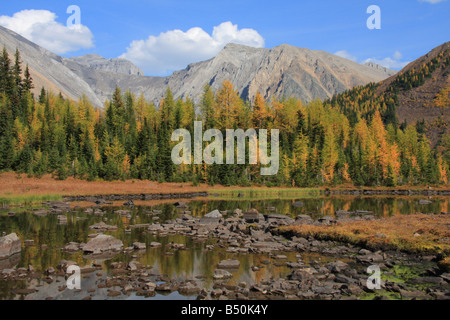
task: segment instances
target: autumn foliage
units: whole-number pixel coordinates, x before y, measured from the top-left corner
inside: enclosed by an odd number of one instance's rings
[[[134,179],[175,182],[186,182],[245,186],[254,185],[303,187],[351,183],[356,185],[381,186],[441,184],[448,183],[449,159],[432,149],[424,133],[413,123],[400,129],[395,120],[394,97],[375,102],[369,99],[375,87],[356,88],[354,93],[347,92],[326,102],[316,100],[306,104],[294,98],[287,98],[266,100],[259,92],[253,101],[243,101],[231,82],[226,80],[215,93],[208,84],[198,105],[188,98],[175,99],[169,87],[160,103],[156,106],[143,97],[116,89],[110,101],[106,101],[103,109],[95,109],[85,96],[75,102],[42,89],[40,96],[35,99],[30,92],[33,80],[17,66],[21,56],[16,53],[16,63],[11,63],[5,50],[0,60],[0,170],[22,172],[36,177],[51,173],[60,179],[74,177],[92,180],[103,179],[107,180]],[[261,176],[259,165],[224,165],[184,164],[176,167],[171,160],[171,151],[175,143],[170,140],[174,129],[185,128],[193,135],[195,120],[203,121],[204,130],[214,128],[221,130],[237,128],[280,129],[280,170],[276,176]],[[442,97],[436,97],[435,105],[440,106]]]

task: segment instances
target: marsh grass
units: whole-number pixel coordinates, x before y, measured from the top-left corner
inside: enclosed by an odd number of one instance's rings
[[[211,192],[212,194],[216,194],[219,196],[213,196],[218,199],[231,200],[238,200],[279,199],[287,199],[300,198],[304,199],[309,198],[318,198],[321,194],[321,190],[314,188],[254,188],[256,189],[248,188],[234,188],[230,189],[217,189]]]
[[[306,237],[312,236],[317,239],[322,240],[331,240],[358,245],[372,249],[396,249],[412,253],[442,253],[446,256],[450,255],[450,233],[447,226],[450,224],[450,215],[434,215],[417,214],[413,215],[400,215],[387,218],[369,221],[352,221],[338,224],[334,226],[325,226],[303,225],[282,227],[278,229],[281,234],[294,235]]]
[[[58,201],[62,200],[62,196],[54,194],[5,194],[0,196],[0,206],[13,205],[30,205],[41,202],[50,201]]]

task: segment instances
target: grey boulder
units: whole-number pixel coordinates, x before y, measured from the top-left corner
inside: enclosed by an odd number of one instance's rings
[[[12,233],[3,237],[0,237],[0,259],[4,259],[9,257],[17,253],[21,252],[21,242],[16,233]]]
[[[101,234],[96,237],[92,239],[85,245],[82,248],[84,252],[92,253],[96,254],[108,251],[119,251],[123,248],[123,244],[122,241],[115,238],[113,236]]]

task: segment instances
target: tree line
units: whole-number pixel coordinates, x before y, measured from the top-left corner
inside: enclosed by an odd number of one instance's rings
[[[146,100],[143,95],[136,95],[116,89],[110,101],[106,101],[103,109],[94,108],[84,95],[76,102],[43,89],[37,98],[31,92],[33,83],[27,66],[23,72],[18,50],[12,62],[4,48],[0,61],[0,171],[10,170],[35,176],[51,173],[58,179],[65,179],[70,176],[91,180],[146,179],[163,182],[184,182],[247,186],[253,185],[306,187],[347,183],[369,186],[448,184],[449,158],[442,153],[431,149],[422,124],[398,126],[395,115],[395,101],[373,100],[376,84],[358,88],[326,101],[316,100],[306,104],[295,98],[277,98],[267,101],[258,93],[253,101],[243,101],[230,81],[225,81],[216,93],[207,84],[198,105],[189,99],[175,99],[169,87],[158,106]],[[215,128],[221,130],[237,128],[280,129],[280,169],[276,176],[260,176],[260,165],[225,164],[221,165],[191,164],[173,165],[170,152],[177,142],[170,141],[174,129],[185,128],[194,136],[194,124],[196,120],[203,122],[204,130]]]

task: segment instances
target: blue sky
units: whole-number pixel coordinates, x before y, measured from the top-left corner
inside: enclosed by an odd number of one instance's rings
[[[449,40],[450,22],[450,0],[413,0],[391,1],[378,0],[272,1],[237,0],[219,1],[155,0],[71,1],[20,0],[3,2],[0,11],[0,24],[10,28],[48,49],[67,57],[76,56],[88,53],[96,53],[108,58],[127,57],[144,70],[147,75],[165,75],[176,69],[182,69],[190,62],[195,62],[212,57],[229,41],[269,48],[285,43],[295,46],[336,53],[360,62],[374,61],[389,67],[398,69],[428,52],[433,48]],[[76,32],[65,27],[69,15],[66,11],[70,5],[78,5],[81,11],[81,29]],[[369,30],[365,24],[370,15],[366,11],[370,5],[378,5],[381,10],[381,30]],[[40,11],[26,11],[27,14],[18,15],[22,11],[32,9]]]

